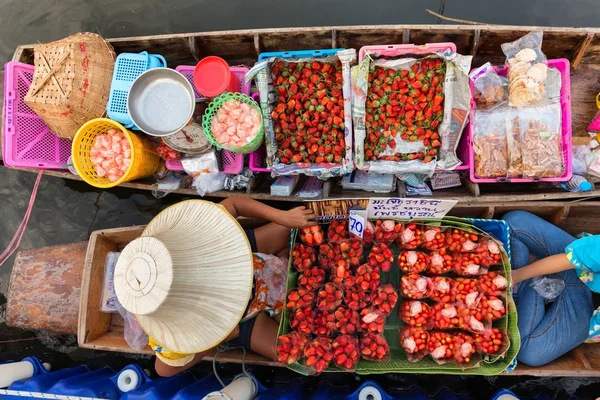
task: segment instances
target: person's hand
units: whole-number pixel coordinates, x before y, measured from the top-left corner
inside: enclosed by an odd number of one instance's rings
[[[287,211],[284,211],[280,224],[284,226],[292,229],[297,228],[303,228],[311,226],[316,224],[315,220],[314,222],[315,215],[312,210],[308,209],[304,206],[300,206]]]

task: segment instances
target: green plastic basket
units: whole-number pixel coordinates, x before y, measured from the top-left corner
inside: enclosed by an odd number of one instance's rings
[[[262,144],[264,140],[264,129],[262,123],[259,132],[253,140],[244,146],[238,148],[234,147],[224,146],[216,141],[211,130],[212,120],[224,102],[233,99],[250,105],[258,110],[262,118],[262,113],[257,103],[250,97],[241,93],[226,92],[211,101],[206,110],[202,118],[202,128],[208,140],[215,146],[233,152],[243,154],[248,154],[258,149]]]

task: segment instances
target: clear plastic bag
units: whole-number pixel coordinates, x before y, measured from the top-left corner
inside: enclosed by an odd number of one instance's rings
[[[469,75],[474,84],[474,99],[479,110],[489,110],[498,106],[507,101],[508,98],[507,91],[506,79],[499,76],[489,62],[472,71]]]
[[[407,327],[399,329],[399,341],[407,356],[408,361],[413,362],[419,361],[429,353],[428,344],[430,336],[428,331],[422,329],[422,328]]]
[[[117,312],[118,299],[117,298],[114,287],[114,270],[121,252],[108,252],[105,262],[104,273],[103,288],[101,297],[100,312],[111,313]]]
[[[136,351],[141,351],[148,343],[148,336],[141,327],[133,314],[124,309],[116,298],[115,305],[117,310],[124,320],[124,336],[126,341],[130,348]]]
[[[473,142],[475,157],[475,175],[480,178],[495,178],[507,176],[509,163],[508,157],[507,136],[506,128],[509,115],[505,112],[509,108],[501,109],[497,109],[493,111],[476,111],[474,119],[474,138]]]
[[[556,279],[543,276],[539,276],[534,278],[530,284],[533,289],[541,296],[544,298],[546,302],[551,302],[563,292],[565,288],[565,282],[561,279]]]
[[[514,113],[508,118],[507,133],[507,149],[509,161],[509,167],[506,175],[510,178],[520,178],[523,174],[523,165],[521,145],[519,117]]]

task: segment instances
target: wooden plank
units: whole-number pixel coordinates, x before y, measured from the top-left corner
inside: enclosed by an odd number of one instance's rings
[[[583,40],[573,59],[571,61],[571,65],[573,69],[577,69],[583,58],[585,54],[595,35],[592,33],[588,33]]]
[[[29,329],[40,329],[59,333],[76,334],[78,322],[80,293],[83,269],[86,254],[87,242],[82,242],[63,245],[27,250],[17,253],[11,275],[7,301],[6,318],[7,325]]]
[[[577,377],[600,377],[600,364],[595,357],[600,356],[600,345],[596,344],[582,344],[577,349],[562,356],[556,360],[546,365],[538,367],[532,367],[519,363],[516,369],[508,373],[508,375],[549,376],[553,376],[560,377],[564,376]]]
[[[551,218],[551,221],[553,224],[558,226],[564,223],[568,217],[570,210],[571,206],[566,205],[568,206],[563,206],[558,208],[553,214]]]
[[[572,71],[571,80],[571,106],[573,126],[573,136],[587,136],[587,127],[598,110],[595,103],[595,97],[600,91],[600,65],[585,64],[581,64],[576,70]]]
[[[473,44],[472,48],[471,55],[475,56],[476,55],[480,44],[481,36],[481,30],[477,29],[474,32],[473,40]]]

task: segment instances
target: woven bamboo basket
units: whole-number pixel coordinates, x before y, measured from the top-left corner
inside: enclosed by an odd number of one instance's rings
[[[72,139],[83,124],[92,119],[102,117],[106,111],[116,54],[112,46],[99,35],[92,33],[79,33],[61,40],[38,46],[34,50],[34,61],[35,69],[32,84],[24,100],[44,121],[55,134],[64,138]]]

